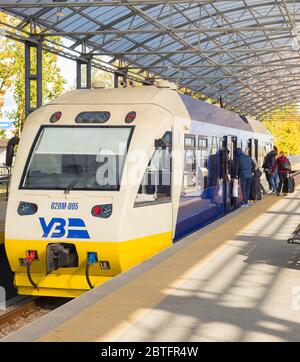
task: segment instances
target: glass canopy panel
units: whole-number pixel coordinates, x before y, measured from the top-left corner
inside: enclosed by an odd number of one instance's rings
[[[291,93],[291,98],[285,96],[286,101],[300,99],[300,77],[294,77],[300,73],[299,33],[300,21],[300,3],[286,0],[281,2],[273,1],[264,2],[256,0],[222,1],[184,1],[180,0],[164,4],[156,0],[127,1],[126,5],[120,5],[121,0],[103,0],[101,4],[87,6],[87,0],[71,0],[55,4],[49,0],[1,0],[0,9],[20,19],[20,23],[29,18],[34,21],[38,32],[61,34],[71,42],[69,49],[64,48],[61,52],[72,52],[72,59],[76,53],[80,56],[82,40],[90,53],[111,54],[112,59],[117,59],[124,53],[123,59],[137,66],[163,65],[176,66],[177,73],[187,75],[186,68],[198,64],[207,64],[207,68],[203,66],[193,69],[190,73],[199,76],[192,83],[193,90],[202,92],[210,88],[209,95],[218,98],[218,88],[204,87],[203,77],[210,75],[217,78],[213,83],[224,85],[222,92],[225,102],[228,94],[232,106],[237,106],[246,113],[248,104],[254,115],[259,115],[262,110],[273,109],[285,95]],[[253,98],[244,104],[231,98],[233,82],[238,93],[236,99],[245,94],[252,94]],[[174,72],[161,68],[151,68],[151,76],[172,76]],[[244,82],[250,71],[253,82]],[[266,88],[273,95],[272,100],[265,93]],[[126,31],[126,35],[116,34],[117,30]],[[93,65],[101,68],[101,64],[95,60]],[[179,85],[186,85],[186,80],[179,80]],[[254,84],[258,81],[263,85],[260,89]],[[266,74],[270,77],[272,81],[265,81]],[[88,34],[92,32],[103,31],[97,34]]]

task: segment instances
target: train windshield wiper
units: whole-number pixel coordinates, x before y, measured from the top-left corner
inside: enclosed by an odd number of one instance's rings
[[[72,188],[79,182],[81,178],[85,176],[88,172],[88,171],[94,167],[97,162],[97,157],[90,165],[77,176],[73,179],[71,183],[67,186],[64,192],[65,194],[69,193]]]

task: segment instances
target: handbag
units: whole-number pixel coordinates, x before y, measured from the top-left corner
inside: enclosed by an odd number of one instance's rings
[[[233,182],[232,197],[236,197],[237,199],[238,195],[238,179],[234,179]]]
[[[291,170],[291,165],[289,161],[285,161],[284,163],[283,161],[283,167],[288,170]]]

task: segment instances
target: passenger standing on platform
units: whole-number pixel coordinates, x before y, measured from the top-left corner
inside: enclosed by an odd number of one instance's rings
[[[277,195],[280,196],[281,192],[282,190],[285,197],[287,195],[287,191],[286,186],[287,179],[291,170],[291,165],[289,160],[285,155],[283,151],[281,151],[277,160],[278,173],[279,177],[279,185],[277,191]]]
[[[271,174],[272,160],[275,161],[278,153],[278,150],[276,146],[274,146],[272,150],[266,155],[262,166],[264,171],[267,182],[268,182],[269,188],[271,192],[274,191],[272,181],[271,183],[270,176]],[[279,181],[277,176],[277,178],[277,185]]]
[[[242,206],[248,206],[248,202],[250,195],[252,176],[252,174],[255,168],[255,164],[251,158],[250,156],[244,154],[241,148],[237,148],[236,151],[236,166],[235,177],[240,179],[240,182],[243,199],[244,203]]]
[[[271,185],[273,194],[277,194],[277,189],[278,191],[279,184],[278,167],[276,159],[277,152],[274,150],[272,150],[269,154],[269,165],[270,163],[269,170],[269,184]]]

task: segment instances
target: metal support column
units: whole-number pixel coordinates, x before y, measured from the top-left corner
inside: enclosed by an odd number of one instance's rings
[[[123,88],[127,87],[128,74],[127,76],[128,71],[127,68],[120,68],[115,72],[114,73],[114,88],[118,88],[119,84],[119,80],[121,77],[122,81],[121,79],[122,84],[121,84]]]
[[[25,114],[26,118],[32,112],[36,109],[42,106],[42,39],[40,38],[35,40],[26,40],[25,43]],[[32,84],[34,81],[36,84],[36,92],[35,99],[32,99]],[[32,49],[35,49],[35,62],[32,58]]]
[[[92,57],[90,56],[84,56],[85,55],[82,56],[76,60],[77,71],[76,82],[77,89],[90,89],[92,84],[92,78],[91,74],[92,68]],[[82,71],[83,67],[86,67],[85,72],[85,84],[82,84]]]
[[[118,72],[114,72],[114,88],[118,88],[119,84],[119,73]]]
[[[144,81],[142,82],[144,86],[154,85],[154,79],[149,77],[146,77]]]
[[[224,108],[223,99],[222,92],[223,88],[222,84],[219,84],[219,93],[220,91],[219,95],[219,99],[220,107],[223,108]]]

